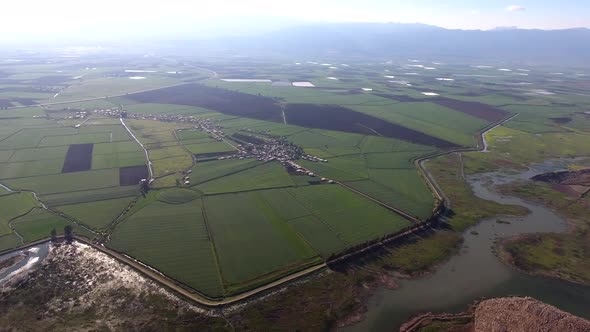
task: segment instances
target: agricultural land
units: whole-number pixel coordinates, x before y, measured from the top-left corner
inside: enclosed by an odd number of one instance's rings
[[[77,236],[142,264],[194,297],[210,303],[228,301],[307,271],[336,270],[342,263],[368,250],[378,252],[362,268],[414,275],[423,273],[455,252],[463,231],[481,219],[500,214],[525,215],[526,209],[475,198],[464,177],[503,168],[522,169],[531,163],[554,157],[577,157],[590,152],[590,98],[582,94],[589,80],[573,71],[559,76],[543,71],[501,71],[491,66],[397,62],[368,63],[347,59],[328,66],[315,62],[274,59],[264,63],[206,58],[104,57],[92,54],[74,58],[20,54],[19,63],[0,63],[0,208],[0,252],[48,238],[54,228],[59,236],[70,225]],[[548,235],[507,244],[506,248],[522,269],[552,267],[553,255],[587,257],[588,223],[572,216],[575,231],[566,235]],[[573,199],[550,185],[527,182],[526,186],[504,189],[522,196],[541,192],[540,199],[565,212],[568,204],[586,212],[588,205],[587,190]],[[364,271],[345,274],[329,274],[311,282],[324,287],[334,281],[350,288],[345,295],[359,294],[355,286],[376,281]],[[572,280],[587,282],[587,263],[559,267]],[[356,305],[343,295],[336,301],[344,312]],[[238,321],[265,329],[250,316]],[[286,300],[296,296],[298,290],[288,290]],[[260,310],[272,311],[269,305],[258,304]],[[573,238],[565,245],[561,236]],[[490,153],[475,153],[485,147]],[[342,316],[329,314],[330,321]]]

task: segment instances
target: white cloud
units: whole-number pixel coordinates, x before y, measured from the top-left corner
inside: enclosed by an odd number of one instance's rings
[[[519,5],[513,5],[506,7],[506,10],[512,12],[524,11],[527,9],[523,6]]]

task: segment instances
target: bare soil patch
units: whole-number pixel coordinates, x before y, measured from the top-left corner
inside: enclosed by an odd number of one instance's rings
[[[149,176],[149,171],[146,165],[139,166],[135,166],[123,167],[119,168],[119,186],[137,185],[142,179],[147,179]]]
[[[65,158],[64,164],[62,169],[62,173],[85,171],[90,170],[92,165],[92,160],[93,144],[71,144],[69,148]]]
[[[566,124],[572,121],[572,118],[568,117],[554,117],[549,119],[551,120],[557,124]]]
[[[436,97],[425,100],[402,95],[382,94],[375,94],[381,97],[402,102],[421,102],[428,101],[447,108],[492,122],[500,121],[510,115],[510,112],[498,108],[493,106],[478,102],[465,101],[443,97]],[[438,92],[435,90],[428,90],[436,93]]]
[[[383,136],[401,139],[419,144],[435,146],[441,148],[448,148],[457,147],[456,144],[434,137],[421,132],[388,122],[384,120],[338,106],[328,105],[300,104],[289,104],[286,108],[287,118],[290,124],[308,127],[356,133],[370,135]]]
[[[271,98],[247,94],[224,89],[205,86],[197,84],[186,84],[157,90],[131,94],[126,97],[139,102],[148,103],[175,104],[194,106],[201,107],[227,114],[266,120],[281,122],[282,120],[281,108],[275,99]]]
[[[185,85],[128,95],[127,97],[140,102],[189,105],[201,107],[227,114],[276,122],[283,122],[282,109],[278,99],[253,95],[195,84],[187,84]],[[457,145],[396,124],[340,106],[307,104],[288,104],[285,108],[289,124],[307,127],[397,138],[420,144],[429,145],[444,148],[458,147]]]
[[[501,109],[485,104],[477,102],[471,102],[458,100],[449,98],[440,97],[431,99],[431,101],[439,105],[476,117],[492,122],[500,121],[509,115],[510,113]]]

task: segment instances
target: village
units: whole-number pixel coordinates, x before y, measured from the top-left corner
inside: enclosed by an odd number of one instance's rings
[[[291,173],[316,177],[316,174],[294,161],[299,160],[327,163],[329,160],[306,154],[302,148],[288,141],[286,137],[273,136],[267,131],[258,131],[244,127],[240,128],[240,133],[235,133],[229,136],[223,131],[223,127],[216,124],[211,119],[184,115],[152,114],[137,114],[113,108],[114,109],[94,110],[94,114],[111,117],[168,122],[190,123],[194,125],[194,129],[208,133],[213,140],[226,142],[238,151],[232,154],[226,154],[213,156],[218,160],[253,158],[265,162],[278,161]],[[190,184],[189,174],[184,174],[183,184]],[[76,112],[77,117],[80,113],[84,118],[88,113],[87,111]],[[331,179],[321,178],[321,182],[334,183]]]

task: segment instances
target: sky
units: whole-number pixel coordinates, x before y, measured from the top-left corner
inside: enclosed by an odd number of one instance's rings
[[[590,27],[590,0],[584,0],[411,0],[208,0],[50,0],[20,0],[16,1],[3,1],[2,8],[3,15],[0,21],[0,40],[27,38],[55,38],[71,35],[95,34],[99,36],[116,35],[124,32],[130,34],[153,33],[165,34],[170,32],[190,29],[207,34],[213,31],[236,31],[250,28],[254,30],[270,29],[276,26],[306,22],[384,22],[421,23],[456,29],[491,29],[497,27],[509,27],[551,29],[579,27]]]

